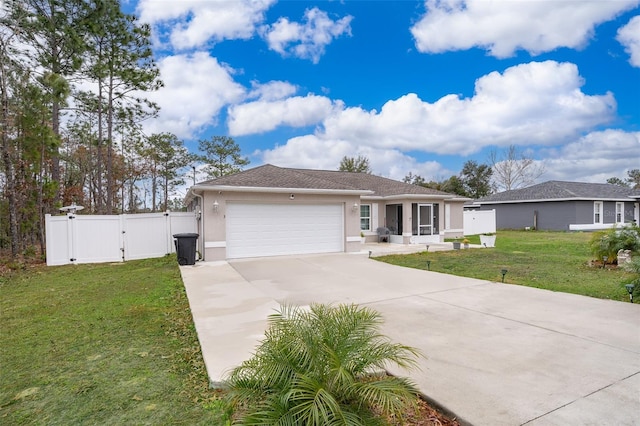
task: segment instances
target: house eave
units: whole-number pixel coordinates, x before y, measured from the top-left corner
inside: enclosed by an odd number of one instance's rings
[[[381,196],[373,196],[363,195],[361,198],[368,201],[385,201],[408,200],[406,199],[413,200],[458,200],[458,198],[452,195],[434,194],[395,194],[397,195]]]
[[[543,199],[521,200],[514,200],[492,201],[474,201],[473,204],[478,205],[511,204],[529,203],[552,202],[577,201],[606,201],[625,202],[629,202],[631,197],[607,198],[583,197],[573,197],[569,198],[557,198]]]
[[[283,187],[263,187],[243,186],[221,185],[196,185],[191,188],[199,190],[206,191],[234,192],[255,193],[285,193],[300,194],[323,195],[356,195],[361,196],[374,193],[373,191],[367,190],[355,190],[333,189],[307,188]]]

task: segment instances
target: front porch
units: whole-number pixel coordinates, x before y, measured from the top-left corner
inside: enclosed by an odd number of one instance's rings
[[[436,244],[444,242],[444,236],[440,234],[440,229],[446,224],[441,224],[440,211],[440,203],[420,203],[402,202],[404,203],[388,204],[385,207],[385,225],[391,232],[390,243],[399,244]]]

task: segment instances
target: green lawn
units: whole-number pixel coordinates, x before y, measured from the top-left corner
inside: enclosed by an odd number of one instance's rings
[[[2,335],[0,346],[0,424],[22,425],[33,424],[62,425],[95,424],[178,424],[191,425],[219,423],[216,414],[205,407],[215,407],[216,394],[208,389],[208,381],[175,257],[167,257],[125,263],[52,267],[39,266],[0,278],[0,320]]]
[[[37,266],[0,277],[0,424],[22,425],[117,424],[153,424],[216,425],[221,423],[216,392],[210,391],[186,296],[174,256],[163,258],[112,264],[74,265],[55,267]],[[536,232],[498,232],[496,248],[388,256],[377,259],[399,265],[425,269],[427,260],[431,260],[431,270],[497,281],[501,279],[500,269],[507,268],[506,282],[623,301],[629,301],[624,286],[632,277],[621,271],[589,268],[587,263],[591,257],[586,244],[591,234]]]
[[[592,258],[587,244],[591,237],[590,233],[502,231],[497,233],[496,247],[443,252],[425,252],[407,255],[393,255],[376,258],[379,260],[397,265],[427,270],[427,260],[431,261],[430,268],[434,271],[501,282],[501,269],[507,269],[505,283],[522,285],[613,300],[628,301],[628,294],[624,286],[632,280],[632,275],[621,270],[592,268],[587,265]]]

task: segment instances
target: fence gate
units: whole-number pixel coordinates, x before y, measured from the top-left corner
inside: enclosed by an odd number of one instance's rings
[[[111,215],[84,215],[68,214],[64,216],[56,216],[46,215],[46,249],[47,265],[60,265],[72,263],[96,263],[160,257],[175,251],[172,235],[178,233],[197,232],[197,220],[194,212],[167,212],[161,213]]]

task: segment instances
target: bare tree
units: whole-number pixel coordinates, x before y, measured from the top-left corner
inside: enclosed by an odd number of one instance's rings
[[[492,180],[494,185],[498,191],[505,191],[524,187],[532,185],[537,179],[545,173],[545,165],[526,155],[514,145],[512,145],[500,153],[493,149],[490,154],[490,163],[493,170]]]

